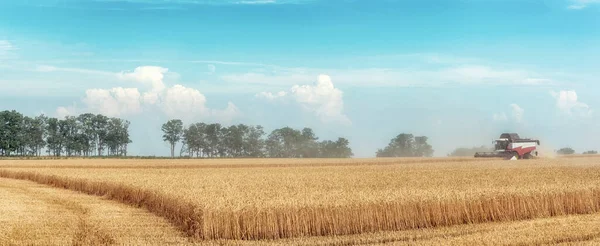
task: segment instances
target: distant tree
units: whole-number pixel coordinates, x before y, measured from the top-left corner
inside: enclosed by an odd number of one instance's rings
[[[571,148],[567,147],[565,148],[559,149],[557,152],[557,154],[562,155],[571,155],[575,153],[575,151]]]
[[[424,136],[420,136],[413,138],[415,139],[414,144],[414,156],[425,157],[432,157],[434,152],[432,148],[432,146],[427,143],[428,138]]]
[[[389,144],[383,149],[379,149],[376,153],[376,157],[428,157],[433,156],[434,151],[431,146],[427,142],[428,138],[424,136],[418,136],[416,137],[411,134],[401,133],[394,138],[390,140]]]
[[[251,157],[264,157],[265,155],[264,151],[265,141],[266,140],[262,139],[265,134],[262,126],[258,125],[259,126],[250,126],[247,131],[244,135],[243,147],[244,151],[244,156]]]
[[[344,138],[338,138],[338,140],[334,142],[335,141],[326,140],[319,143],[319,152],[320,152],[318,157],[325,158],[349,158],[353,156],[352,150],[349,146],[349,141]]]
[[[266,143],[267,156],[274,158],[296,158],[300,157],[299,148],[299,143],[301,139],[302,134],[300,131],[293,129],[289,127],[283,127],[285,128],[276,129],[271,132],[267,138]]]
[[[583,152],[583,154],[595,155],[599,153],[598,152],[594,150],[590,150],[590,151]]]
[[[481,147],[465,148],[463,147],[455,149],[454,151],[449,154],[448,155],[448,156],[453,157],[458,157],[473,156],[478,152],[490,152],[494,150],[493,148],[489,148],[484,146],[479,146]]]
[[[171,157],[175,157],[175,147],[176,143],[180,141],[183,134],[183,124],[181,120],[177,119],[173,119],[163,124],[161,129],[163,132],[163,139],[164,141],[169,143],[171,148]]]
[[[92,121],[93,127],[95,134],[97,153],[98,156],[102,156],[103,152],[105,148],[107,135],[108,135],[108,130],[109,118],[103,115],[99,114],[94,117]]]

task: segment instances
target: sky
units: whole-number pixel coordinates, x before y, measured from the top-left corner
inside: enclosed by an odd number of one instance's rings
[[[600,1],[596,0],[419,0],[84,0],[0,0],[0,110],[17,110],[30,117],[41,114],[56,117],[92,112],[130,120],[132,143],[129,148],[130,155],[169,155],[169,146],[162,141],[160,127],[167,120],[177,118],[188,124],[195,122],[262,125],[267,131],[287,126],[296,128],[311,127],[322,140],[348,139],[356,157],[371,157],[399,133],[427,136],[436,156],[445,156],[457,147],[489,146],[502,132],[517,132],[523,137],[540,139],[542,147],[551,150],[572,146],[577,151],[600,150],[600,115],[596,111],[600,106]]]

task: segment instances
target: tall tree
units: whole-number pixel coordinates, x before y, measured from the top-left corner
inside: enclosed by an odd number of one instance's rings
[[[63,140],[62,136],[60,133],[59,120],[56,118],[49,118],[46,125],[47,129],[47,140],[46,138],[47,146],[47,150],[49,155],[58,156],[60,156],[62,152]]]
[[[315,158],[319,156],[319,146],[317,142],[318,138],[314,132],[311,128],[303,128],[301,135],[298,142],[298,147],[300,156],[304,158]]]
[[[103,152],[104,148],[105,150],[106,139],[108,132],[108,124],[109,118],[103,115],[99,114],[93,118],[92,123],[95,135],[97,154],[98,156],[102,156]]]
[[[163,124],[161,129],[163,132],[163,139],[164,141],[169,143],[171,147],[171,157],[174,157],[175,153],[174,152],[176,143],[180,141],[183,134],[183,124],[181,120],[177,119],[173,119]]]
[[[258,125],[259,126],[252,126],[248,128],[248,130],[244,136],[244,142],[243,140],[244,150],[245,156],[250,157],[264,157],[265,155],[264,150],[265,142],[262,138],[265,134],[262,126]]]

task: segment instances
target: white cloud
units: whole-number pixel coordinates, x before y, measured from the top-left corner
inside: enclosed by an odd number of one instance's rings
[[[279,98],[282,98],[286,96],[288,94],[284,91],[281,91],[276,93],[266,92],[261,92],[255,95],[256,97],[265,99],[271,101],[273,101]]]
[[[124,88],[118,87],[110,90],[100,89],[90,89],[86,91],[86,97],[82,100],[89,110],[103,114],[110,117],[116,117],[124,115],[135,114],[140,113],[142,109],[140,100],[141,96],[137,88]]]
[[[197,90],[192,88],[187,88],[181,85],[176,85],[166,90],[163,96],[162,107],[164,112],[170,117],[177,117],[182,116],[186,114],[201,114],[201,115],[206,113],[206,97]]]
[[[568,9],[577,10],[579,10],[587,8],[589,5],[594,4],[600,3],[600,0],[570,0],[571,4],[568,7]]]
[[[200,91],[180,85],[175,85],[165,91],[161,98],[160,106],[163,112],[168,116],[172,118],[179,118],[185,121],[190,121],[195,119],[214,118],[224,122],[228,122],[240,115],[239,109],[230,101],[224,110],[215,109],[211,109],[206,106],[207,99]]]
[[[232,122],[232,120],[236,118],[241,115],[241,111],[231,102],[228,102],[228,106],[223,110],[218,110],[212,109],[211,111],[212,117],[220,120],[220,121],[228,124]]]
[[[158,103],[160,95],[166,87],[163,81],[168,70],[169,69],[161,67],[155,66],[142,66],[137,68],[132,72],[121,72],[117,74],[117,77],[123,80],[135,81],[146,85],[150,87],[150,90],[144,93],[142,98],[144,102],[150,104],[154,104]]]
[[[517,123],[521,123],[523,118],[524,112],[525,110],[518,105],[516,104],[510,104],[510,106],[512,109],[512,115],[515,120]]]
[[[178,84],[168,88],[164,83],[165,75],[168,71],[167,68],[148,66],[137,67],[133,72],[121,72],[116,74],[116,77],[122,80],[135,81],[145,85],[149,89],[142,94],[138,88],[126,88],[118,87],[110,89],[87,89],[85,97],[81,100],[85,106],[85,111],[90,111],[112,117],[138,114],[146,110],[159,110],[169,117],[191,120],[208,117],[229,121],[240,114],[239,110],[231,101],[224,110],[210,109],[206,107],[206,97],[199,91],[195,89],[186,87]],[[61,107],[56,110],[58,114],[72,113],[78,110]],[[57,68],[46,66],[40,70],[51,71],[55,71]]]
[[[117,77],[123,80],[131,80],[151,85],[152,91],[162,91],[165,87],[163,80],[165,76],[169,69],[156,66],[142,66],[137,68],[132,72],[121,72],[117,74]]]
[[[343,97],[343,92],[337,88],[335,88],[329,75],[319,75],[317,83],[314,85],[293,85],[289,92],[280,91],[276,95],[269,92],[261,92],[255,96],[271,100],[278,98],[282,98],[288,96],[300,105],[306,110],[314,113],[322,122],[326,123],[335,122],[347,125],[351,124],[351,122],[347,116],[343,113],[344,106]]]
[[[571,116],[590,116],[593,112],[587,104],[579,101],[578,97],[576,92],[572,90],[563,90],[558,92],[550,91],[551,95],[556,99],[556,106],[561,112]]]

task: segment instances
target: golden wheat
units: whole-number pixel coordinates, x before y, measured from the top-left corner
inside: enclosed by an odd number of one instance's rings
[[[594,213],[600,211],[600,165],[596,165],[597,158],[560,158],[549,160],[519,161],[515,162],[465,159],[438,159],[430,162],[426,159],[386,159],[326,160],[322,163],[312,160],[223,160],[227,168],[215,167],[218,161],[178,160],[136,160],[5,161],[1,165],[0,176],[33,180],[37,182],[103,196],[147,209],[168,219],[191,236],[201,239],[241,239],[245,240],[357,234],[381,231],[392,231],[500,221],[510,221],[562,215]]]

